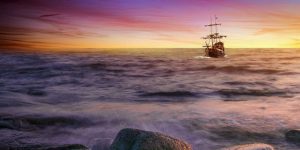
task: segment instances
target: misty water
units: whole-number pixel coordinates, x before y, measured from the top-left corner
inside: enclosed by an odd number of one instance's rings
[[[300,49],[227,49],[227,57],[218,59],[201,57],[203,51],[198,49],[115,49],[84,52],[0,52],[0,146],[20,147],[32,149],[39,146],[70,144],[83,144],[92,149],[102,149],[111,143],[119,130],[127,127],[160,132],[186,141],[192,145],[194,150],[213,150],[234,145],[262,142],[273,145],[277,149],[295,150],[300,148],[284,139],[284,133],[290,129],[300,128]]]

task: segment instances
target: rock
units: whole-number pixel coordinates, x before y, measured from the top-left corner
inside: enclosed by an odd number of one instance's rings
[[[15,127],[10,123],[6,121],[0,119],[0,129],[14,129]]]
[[[109,148],[112,142],[112,139],[108,138],[102,138],[104,139],[100,139],[96,140],[96,142],[94,145],[93,143],[92,150],[109,150]]]
[[[274,150],[274,149],[271,145],[260,143],[254,143],[256,144],[251,144],[239,145],[227,148],[221,149],[224,150]]]
[[[296,129],[288,131],[285,135],[286,139],[291,142],[295,142],[300,144],[300,129]]]
[[[191,146],[185,142],[157,132],[144,131],[136,129],[132,129],[128,128],[127,129],[123,129],[120,131],[110,147],[110,150],[191,150]]]

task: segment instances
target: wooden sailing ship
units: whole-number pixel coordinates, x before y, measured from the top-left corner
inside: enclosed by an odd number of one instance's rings
[[[213,23],[211,18],[211,22],[209,25],[205,25],[205,27],[210,27],[210,34],[205,37],[202,38],[205,39],[205,46],[202,47],[205,47],[205,55],[209,57],[219,58],[220,57],[224,57],[225,55],[225,50],[224,43],[220,40],[222,39],[228,37],[224,35],[220,35],[218,32],[218,26],[221,26],[221,24],[217,23],[217,17],[216,16]]]

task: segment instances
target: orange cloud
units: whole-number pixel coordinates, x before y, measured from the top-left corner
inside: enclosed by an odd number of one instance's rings
[[[277,47],[281,44],[292,42],[292,39],[299,37],[300,31],[300,15],[296,6],[300,3],[291,0],[287,0],[285,4],[268,0],[264,1],[255,0],[251,1],[237,0],[174,0],[170,1],[116,0],[103,1],[93,0],[79,1],[81,0],[67,1],[53,0],[49,1],[33,0],[22,1],[18,0],[0,1],[0,43],[4,43],[0,47],[5,48],[10,47],[31,48],[55,47],[59,48],[68,46],[81,47],[134,47],[140,46],[147,47],[160,44],[164,47],[176,46],[183,47],[201,47],[200,37],[206,35],[203,25],[209,22],[210,15],[219,14],[220,21],[223,23],[222,31],[228,34],[228,47],[244,47],[243,43],[250,43],[256,47]]]

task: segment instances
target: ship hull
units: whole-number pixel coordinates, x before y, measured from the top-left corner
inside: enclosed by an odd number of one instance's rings
[[[206,55],[209,57],[220,58],[225,56],[225,54],[224,50],[216,49],[212,49],[210,48],[205,50],[207,51]]]

